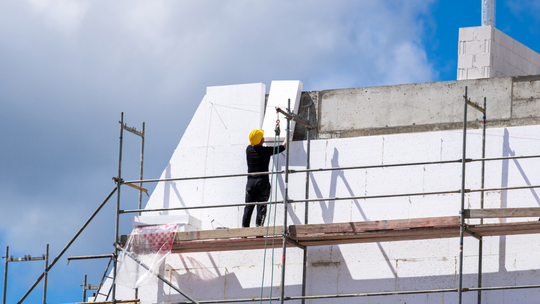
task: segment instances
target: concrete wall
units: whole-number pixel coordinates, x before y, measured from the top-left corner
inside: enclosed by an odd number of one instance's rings
[[[482,26],[478,27],[459,28],[459,35],[458,66],[457,80],[510,76],[527,75],[536,75],[539,73],[540,61],[540,54],[534,51],[495,28],[491,26]]]
[[[506,77],[482,79],[400,85],[303,92],[299,115],[307,119],[307,106],[313,103],[311,123],[319,128],[311,134],[311,138],[340,138],[373,135],[432,131],[440,130],[462,129],[465,87],[467,87],[470,100],[483,106],[484,96],[487,100],[487,113],[488,127],[540,124],[539,106],[540,98],[540,76],[536,76]],[[469,128],[480,128],[482,116],[480,112],[470,108],[468,112]],[[306,139],[304,127],[298,125],[294,138],[298,140]]]

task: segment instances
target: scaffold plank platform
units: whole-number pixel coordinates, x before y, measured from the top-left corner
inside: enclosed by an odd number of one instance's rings
[[[460,230],[459,216],[439,217],[393,220],[321,224],[295,225],[289,226],[288,238],[304,246],[316,246],[379,242],[417,240],[459,237]],[[173,253],[204,252],[259,249],[270,248],[273,240],[276,247],[281,247],[283,239],[281,234],[283,227],[276,227],[275,237],[266,237],[267,227],[225,229],[177,232],[172,250]],[[466,225],[466,229],[480,236],[515,235],[540,233],[540,221],[525,221],[519,222],[480,224]],[[295,245],[287,243],[288,248]],[[466,232],[464,236],[470,236]]]

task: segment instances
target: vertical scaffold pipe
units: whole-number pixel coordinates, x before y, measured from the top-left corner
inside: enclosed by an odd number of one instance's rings
[[[287,140],[286,157],[285,172],[284,207],[283,237],[282,258],[282,271],[281,280],[280,303],[283,304],[284,302],[285,279],[286,257],[286,249],[288,229],[287,224],[288,198],[288,186],[289,162],[290,140],[290,119],[291,118],[287,117],[286,142]],[[287,112],[291,115],[290,106],[290,99],[288,99],[288,103]]]
[[[463,139],[462,162],[462,169],[461,192],[461,198],[460,221],[460,233],[459,256],[459,265],[458,288],[458,304],[462,304],[463,267],[463,257],[464,223],[464,216],[465,194],[465,179],[466,157],[466,144],[467,122],[467,106],[468,108],[467,99],[467,87],[465,87],[464,106],[463,132]]]
[[[46,247],[45,262],[44,278],[43,295],[43,304],[46,304],[47,291],[48,277],[49,251],[49,245],[48,243]]]
[[[117,189],[117,203],[116,207],[115,228],[115,244],[119,242],[119,226],[120,204],[120,187],[122,182],[121,178],[122,160],[123,135],[123,128],[124,124],[123,119],[123,111],[121,114],[120,126],[119,147],[119,162],[118,166]],[[113,278],[112,299],[114,303],[116,300],[116,289],[117,267],[117,263],[118,251],[115,246],[115,252],[113,274]]]
[[[482,124],[483,129],[482,130],[482,159],[485,159],[486,139],[486,118],[487,114],[486,101],[486,97],[484,97],[484,110]],[[481,288],[482,286],[482,272],[483,250],[483,241],[482,237],[479,241],[479,252],[478,275],[478,287]],[[484,189],[485,183],[484,185],[485,179],[485,160],[482,160],[481,165],[481,189]],[[484,209],[484,200],[485,192],[481,190],[480,205],[480,209]],[[481,304],[482,291],[479,289],[477,296],[477,303]],[[480,218],[480,224],[483,224],[483,218]]]
[[[8,268],[9,250],[9,246],[7,246],[6,249],[5,263],[4,276],[3,300],[3,304],[6,304],[7,283],[8,273]]]
[[[83,303],[86,302],[86,298],[87,286],[87,276],[85,273],[84,279],[83,292],[83,296],[82,301]]]
[[[303,251],[303,265],[302,288],[302,296],[306,296],[306,292],[307,262],[307,246]],[[310,170],[310,128],[307,128],[306,134],[307,136],[306,161],[306,169]],[[309,172],[306,172],[305,199],[309,199]],[[309,214],[308,209],[309,211],[309,202],[305,201],[305,207],[304,224],[308,225]],[[310,122],[310,116],[311,108],[313,104],[311,104],[308,108],[307,120]],[[305,304],[305,299],[302,299],[302,304]]]
[[[143,180],[144,159],[144,155],[145,135],[145,124],[143,121],[142,126],[141,146],[140,163],[140,180]],[[143,192],[141,189],[139,192],[139,200],[138,207],[140,211],[142,208],[142,196]],[[138,184],[141,188],[143,187],[143,183],[142,182]],[[139,216],[143,213],[139,212]]]

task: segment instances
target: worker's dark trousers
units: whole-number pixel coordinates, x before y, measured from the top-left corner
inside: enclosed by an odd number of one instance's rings
[[[245,202],[266,202],[269,198],[271,186],[267,178],[255,177],[248,177],[246,188]],[[263,226],[266,217],[267,207],[266,203],[257,205],[256,226]],[[244,207],[244,213],[242,223],[242,227],[249,227],[250,225],[251,218],[255,205],[249,205]]]

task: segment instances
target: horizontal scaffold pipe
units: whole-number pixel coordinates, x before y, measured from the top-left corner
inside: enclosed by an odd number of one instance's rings
[[[369,196],[341,197],[307,199],[289,200],[289,203],[310,202],[330,201],[351,200],[364,199],[387,198],[393,197],[414,196],[432,195],[439,194],[455,194],[460,193],[461,190],[451,190],[453,191],[431,192],[412,193],[400,194],[381,195]],[[252,205],[265,204],[269,204],[273,203],[278,204],[283,204],[283,201],[279,201],[275,202],[266,202],[244,203],[235,204],[215,205],[196,206],[190,207],[161,208],[157,209],[144,209],[124,210],[120,210],[120,213],[130,213],[147,212],[170,211],[213,208],[217,208],[234,207]]]
[[[93,259],[110,258],[114,258],[114,255],[112,254],[104,254],[100,255],[96,255],[80,256],[67,257],[68,263],[72,260],[78,260]]]
[[[170,211],[198,209],[216,208],[235,207],[241,206],[258,205],[279,204],[283,204],[283,201],[278,201],[274,202],[260,202],[240,203],[236,204],[216,205],[208,205],[202,206],[184,207],[167,208],[151,209],[146,209],[124,210],[120,210],[119,213],[130,213],[147,212]]]
[[[317,299],[334,298],[356,297],[377,296],[399,295],[414,294],[436,293],[447,292],[457,292],[458,288],[449,288],[445,289],[438,289],[422,290],[404,291],[382,292],[374,292],[350,294],[325,295],[305,296],[295,296],[285,297],[285,300]],[[540,285],[521,285],[519,286],[486,287],[481,287],[463,288],[463,292],[476,291],[482,291],[516,289],[536,288],[540,288]],[[279,300],[279,298],[251,298],[247,299],[238,299],[216,300],[199,301],[200,304],[219,303],[224,303],[245,302]],[[187,304],[191,302],[175,302],[169,304]]]
[[[467,162],[488,161],[505,160],[516,159],[520,159],[539,158],[540,156],[540,155],[532,155],[528,156],[516,156],[500,157],[484,158],[480,158],[466,159]]]
[[[89,303],[96,304],[122,304],[133,304],[140,303],[140,299],[134,299],[132,300],[121,300],[109,301],[105,301],[91,302]],[[87,304],[90,302],[78,302],[76,303],[64,303],[67,304]]]
[[[370,165],[341,167],[323,168],[309,169],[289,170],[289,173],[323,172],[326,171],[352,170],[357,169],[369,169],[408,166],[427,165],[435,165],[456,163],[457,164],[462,163],[461,158],[456,160],[437,161],[429,162],[417,162],[393,164]],[[147,183],[156,182],[184,181],[189,180],[204,179],[225,178],[236,177],[253,176],[275,174],[282,174],[286,171],[271,172],[266,172],[248,173],[224,175],[187,177],[173,178],[158,179],[136,180],[124,181],[125,184]],[[516,159],[539,158],[540,155],[533,155],[531,156],[516,156],[504,157],[488,158],[466,159],[466,162],[488,161],[503,160]]]
[[[397,295],[418,294],[435,293],[454,292],[458,292],[457,288],[448,288],[446,289],[415,290],[409,291],[402,291],[380,292],[370,292],[364,293],[344,294],[321,295],[307,296],[287,296],[283,299],[285,300],[318,299],[342,298],[357,297],[363,297],[382,296]],[[199,301],[200,304],[219,303],[232,303],[243,302],[266,301],[275,300],[280,298],[251,298],[249,299],[238,299],[216,300]],[[172,302],[174,303],[166,302],[172,304],[187,304],[191,302]]]
[[[412,166],[423,165],[434,165],[458,163],[462,163],[462,159],[458,159],[456,160],[437,161],[429,162],[415,162],[407,163],[387,164],[375,165],[359,166],[341,167],[325,168],[309,169],[291,170],[288,172],[293,173],[317,172],[326,171],[337,171],[341,170],[362,169],[389,168],[388,167]],[[538,158],[540,157],[540,155],[534,155],[530,156],[514,156],[506,157],[484,158],[466,158],[466,162],[490,161],[501,160],[517,159]]]
[[[306,202],[334,201],[343,200],[355,200],[364,199],[387,198],[397,197],[418,196],[436,195],[443,194],[454,194],[461,193],[461,190],[449,190],[451,191],[429,192],[410,193],[398,194],[379,195],[369,196],[362,196],[344,197],[324,198],[310,199],[306,199],[290,200],[289,203]],[[473,189],[465,189],[465,193],[476,192],[483,192],[509,190],[516,190],[525,189],[540,188],[540,185],[534,185],[530,186],[526,186],[504,187],[495,188]]]
[[[540,288],[540,285],[517,285],[515,286],[510,286],[490,287],[478,287],[464,288],[463,292],[464,291],[482,291],[501,290],[520,289],[536,288]]]
[[[383,195],[363,196],[341,197],[325,198],[303,199],[292,199],[287,202],[291,203],[310,202],[332,201],[355,200],[377,199],[382,198],[417,196],[424,196],[446,194],[457,194],[461,193],[461,190],[451,190],[449,191],[425,192],[413,193],[393,194]],[[196,206],[188,207],[163,208],[155,209],[144,209],[124,210],[120,210],[120,213],[157,212],[162,211],[169,211],[188,210],[197,209],[218,208],[222,208],[244,206],[251,205],[272,204],[270,203],[279,204],[283,204],[283,201],[277,201],[275,202],[266,202],[244,203],[233,204],[215,205]],[[497,188],[471,189],[465,189],[465,193],[478,192],[503,191],[504,190],[518,190],[525,189],[540,188],[540,185],[533,185],[531,186],[499,187]]]
[[[521,186],[501,187],[491,188],[473,189],[469,189],[465,192],[490,192],[495,191],[514,190],[530,189],[535,188],[540,188],[540,185],[532,185],[528,186]]]
[[[255,176],[264,175],[277,174],[281,174],[286,171],[282,171],[272,172],[265,172],[247,173],[235,174],[223,175],[207,176],[185,177],[173,178],[157,179],[139,180],[125,181],[122,183],[129,184],[144,183],[157,182],[180,181],[190,180],[203,179],[227,178],[234,177]]]
[[[352,297],[381,296],[415,294],[435,293],[448,292],[458,292],[457,288],[449,288],[447,289],[416,290],[410,291],[377,292],[349,294],[326,295],[306,296],[295,296],[285,297],[285,300],[317,299],[339,298]],[[464,288],[463,292],[474,291],[506,290],[513,289],[540,288],[540,285],[523,285],[519,286],[508,286],[496,287]],[[217,300],[199,301],[200,304],[217,303],[251,302],[256,301],[267,301],[279,299],[280,298],[251,298],[249,299],[239,299]],[[174,302],[173,304],[187,304],[191,302]]]

